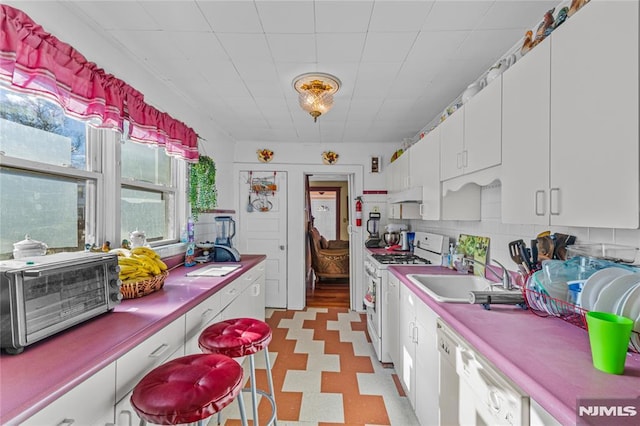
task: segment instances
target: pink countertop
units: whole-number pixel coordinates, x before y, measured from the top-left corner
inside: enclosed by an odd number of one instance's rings
[[[543,318],[515,306],[492,305],[490,310],[485,310],[479,305],[447,303],[438,303],[406,278],[406,274],[453,274],[457,272],[441,267],[407,266],[391,266],[387,269],[396,276],[438,315],[533,399],[543,407],[563,425],[576,424],[576,407],[578,398],[636,398],[640,396],[640,354],[628,352],[624,375],[613,375],[602,372],[593,368],[587,331],[557,318]]]
[[[240,263],[244,266],[224,277],[186,277],[185,273],[199,267],[188,268],[180,267],[172,270],[162,290],[141,298],[124,300],[113,312],[104,314],[25,348],[24,352],[18,355],[0,354],[0,424],[16,424],[26,419],[82,382],[218,291],[264,259],[264,255],[243,255]]]

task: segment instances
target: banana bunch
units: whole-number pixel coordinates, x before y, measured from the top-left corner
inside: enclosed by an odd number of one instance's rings
[[[137,247],[129,251],[125,249],[113,249],[118,250],[118,261],[120,268],[119,278],[123,281],[128,280],[138,280],[158,275],[167,269],[167,265],[163,262],[155,251],[147,247]]]

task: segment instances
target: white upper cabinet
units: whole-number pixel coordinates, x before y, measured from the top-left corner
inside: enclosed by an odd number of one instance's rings
[[[455,112],[439,125],[441,142],[440,159],[440,178],[442,181],[461,175],[463,170],[464,132],[464,120],[465,108],[464,106]]]
[[[562,225],[622,228],[638,228],[640,200],[639,151],[639,3],[635,1],[598,1],[592,0],[551,34],[551,151],[550,204],[551,224]]]
[[[498,77],[472,98],[462,107],[440,124],[441,130],[441,180],[445,180],[491,167],[501,163],[501,132],[502,88],[501,77]]]
[[[502,80],[500,75],[473,97],[464,105],[465,112],[464,117],[464,148],[466,153],[464,157],[464,173],[470,173],[501,164],[501,149],[502,141],[501,137],[502,105]]]
[[[603,2],[592,0],[511,68],[503,74],[503,103],[502,220],[506,223],[525,223],[549,225],[621,228],[637,228],[640,220],[640,153],[639,142],[638,2]]]
[[[550,90],[550,40],[546,39],[503,74],[502,167],[502,221],[506,223],[549,224],[548,206],[549,180],[549,150]]]
[[[440,125],[427,134],[424,138],[418,141],[413,147],[412,159],[416,156],[415,166],[412,166],[412,171],[415,171],[412,177],[422,189],[422,202],[420,206],[420,215],[423,220],[440,220],[441,216],[440,152]]]
[[[407,149],[393,162],[388,165],[386,173],[390,173],[387,176],[387,186],[389,192],[397,192],[410,188],[410,153],[411,149]]]

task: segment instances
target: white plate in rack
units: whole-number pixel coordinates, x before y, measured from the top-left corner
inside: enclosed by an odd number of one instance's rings
[[[618,277],[602,288],[591,310],[595,311],[615,313],[618,304],[622,297],[632,288],[637,284],[640,283],[640,274],[634,272],[633,274],[625,275]]]
[[[634,322],[634,331],[637,333],[632,333],[631,338],[631,343],[636,350],[640,352],[640,286],[637,286],[627,297],[622,307],[620,315],[632,319]]]
[[[633,273],[629,270],[616,267],[611,267],[602,269],[592,274],[584,283],[581,295],[581,306],[586,310],[592,310],[602,288],[613,281],[614,279],[624,275],[629,275]]]

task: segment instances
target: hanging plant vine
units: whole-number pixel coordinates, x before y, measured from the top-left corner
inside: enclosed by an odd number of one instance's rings
[[[217,192],[215,184],[216,174],[215,162],[210,157],[201,155],[200,154],[198,163],[190,164],[189,183],[189,200],[193,219],[197,221],[199,213],[213,208],[217,206]]]

